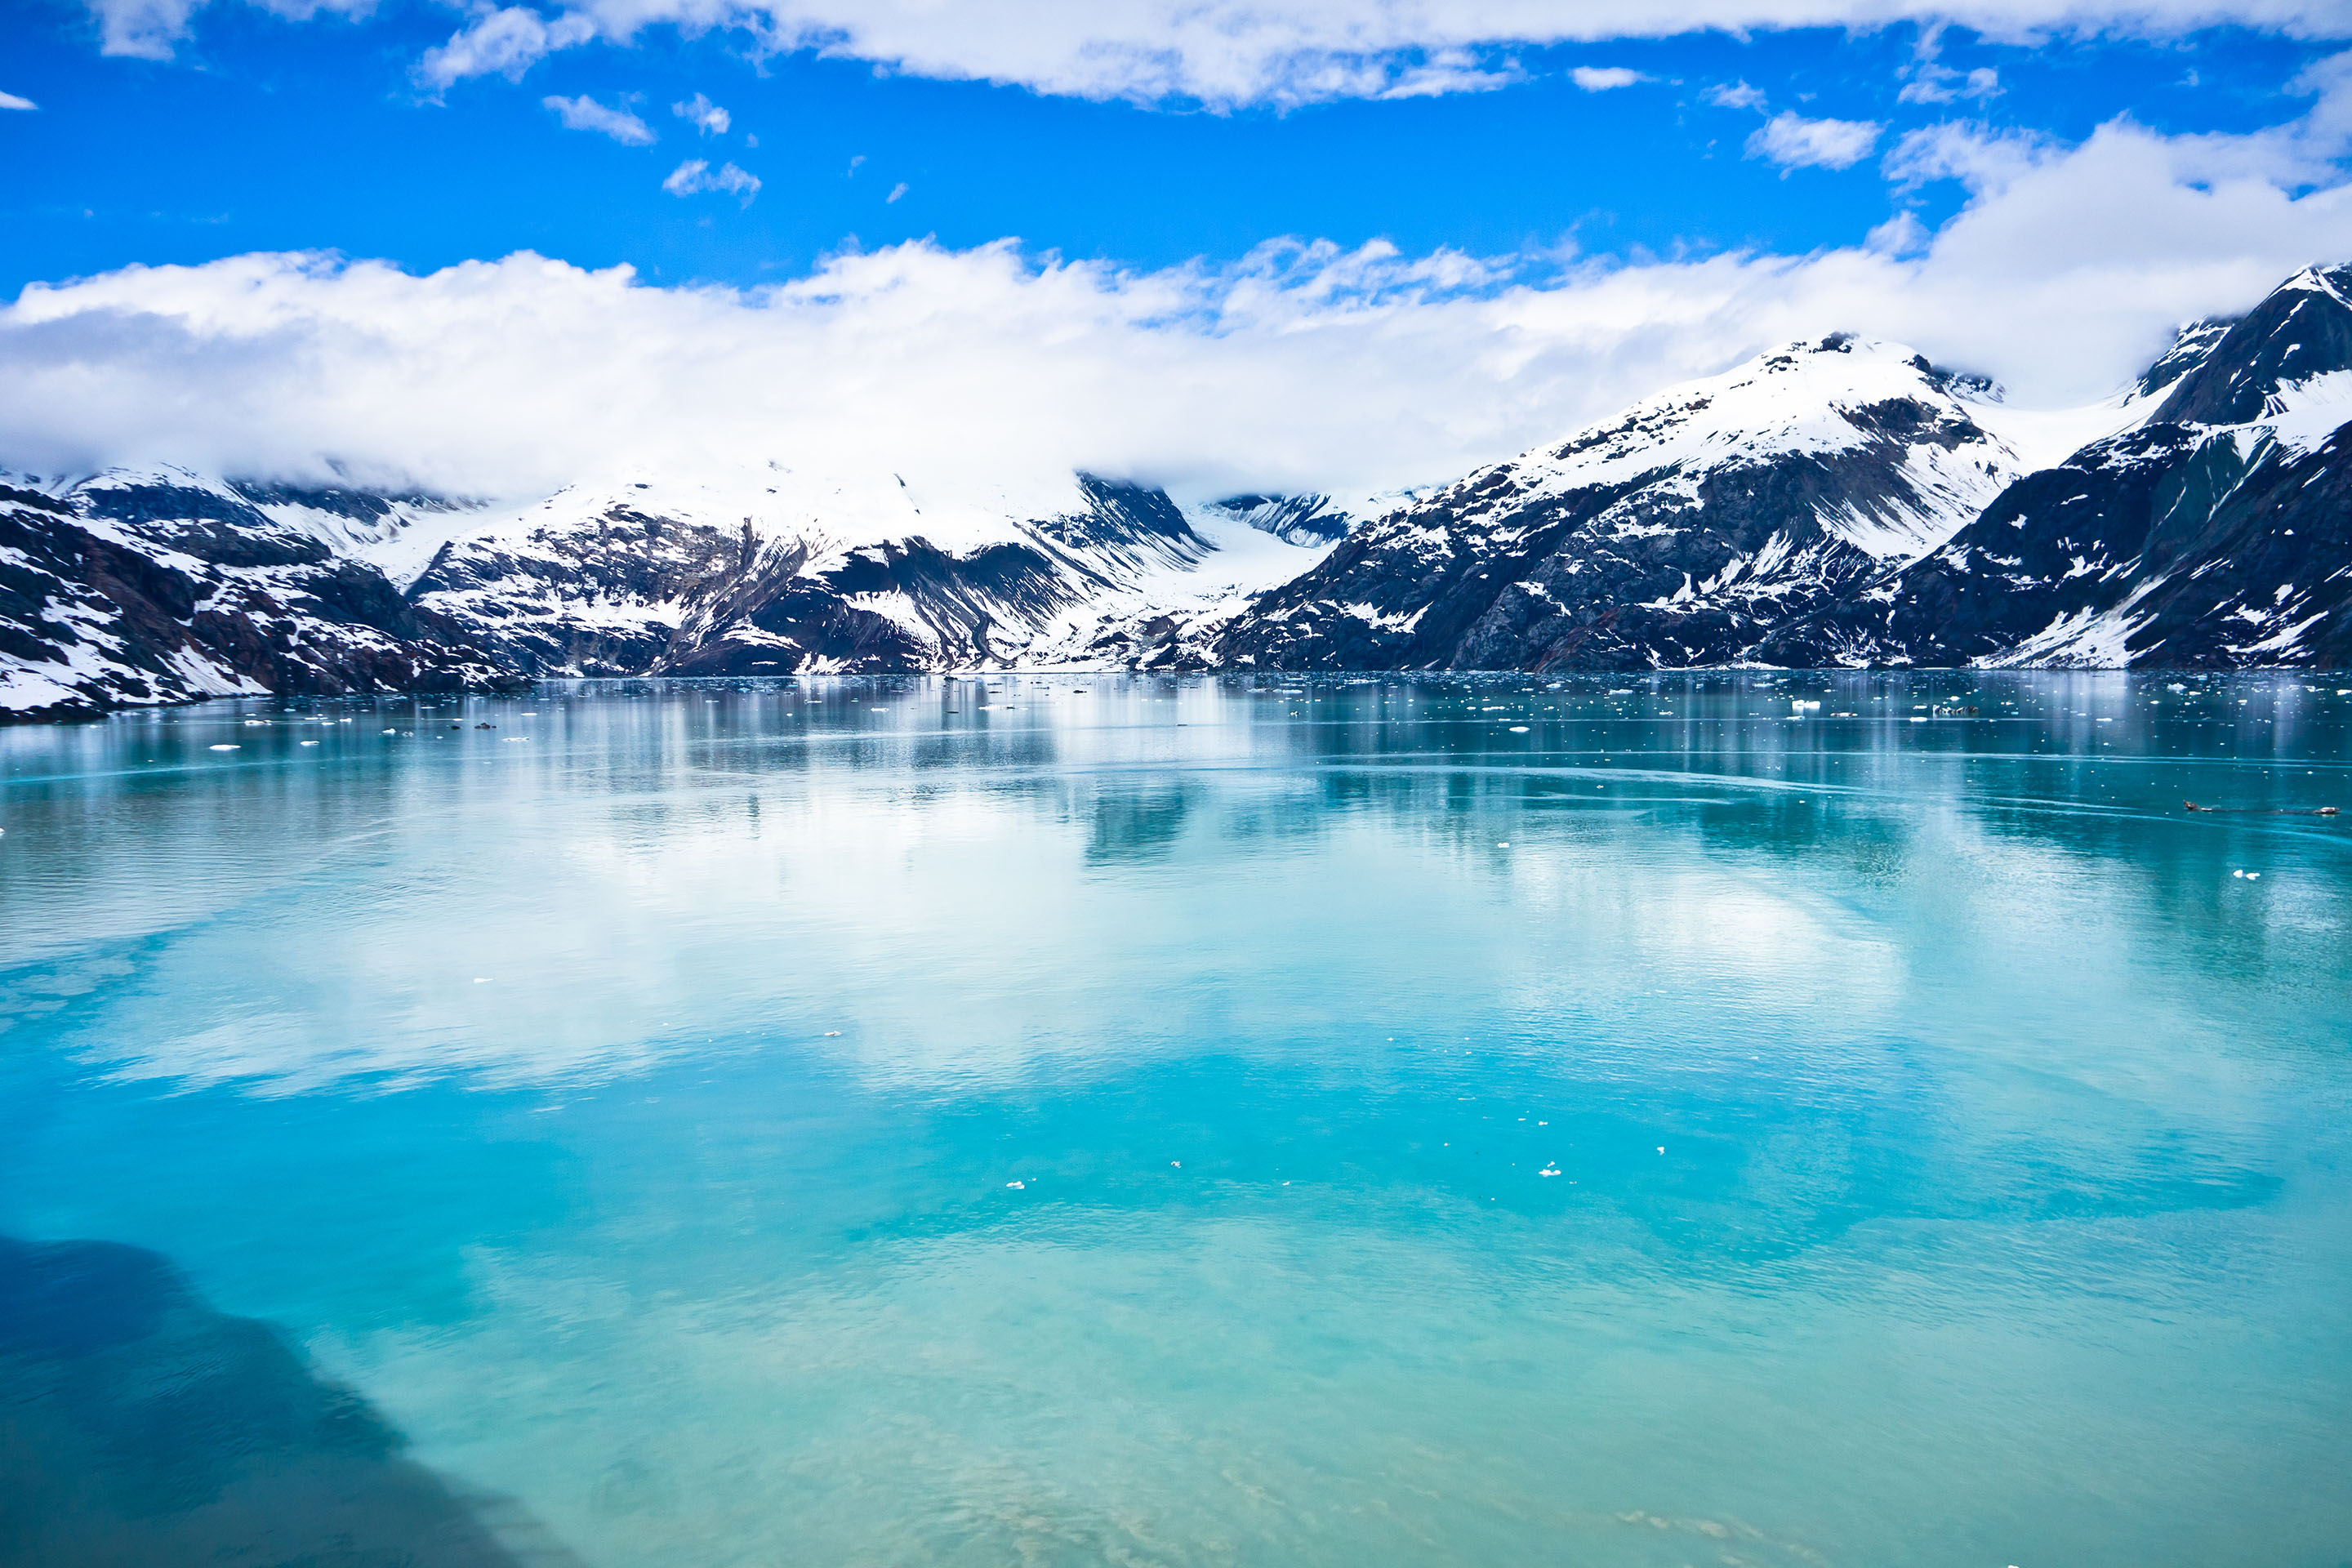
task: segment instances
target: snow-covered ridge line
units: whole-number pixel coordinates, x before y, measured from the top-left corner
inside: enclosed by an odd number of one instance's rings
[[[1427,668],[1633,668],[1732,660],[1772,623],[1944,542],[2029,467],[2000,428],[2016,425],[1981,380],[1940,370],[1906,346],[1841,334],[1772,349],[1722,374],[1670,387],[1614,417],[1474,473],[1359,530],[1303,578],[1265,597],[1223,632],[1214,657],[1244,663]],[[2095,416],[2104,429],[2130,418],[2118,399]]]
[[[1051,668],[1631,668],[1753,663],[2306,663],[2352,660],[2352,268],[2298,273],[2243,319],[2192,323],[2136,384],[2080,410],[2018,411],[1982,380],[1941,370],[1904,346],[1842,334],[1786,344],[1445,485],[1374,497],[1245,494],[1180,507],[1159,489],[1078,472],[982,484],[910,469],[837,473],[772,458],[676,474],[612,471],[529,500],[491,501],[213,477],[167,466],[62,478],[0,474],[0,715],[88,711],[233,691],[325,692],[472,688],[544,676]]]
[[[1079,474],[1024,488],[932,486],[896,474],[824,477],[770,463],[678,479],[650,474],[579,484],[520,505],[254,484],[163,466],[0,489],[0,567],[23,585],[0,626],[0,714],[69,713],[243,691],[436,689],[576,674],[768,674],[801,671],[1139,664],[1165,653],[1169,619],[1202,617],[1290,575],[1322,553],[1239,525],[1191,522],[1160,491]]]
[[[2352,267],[2299,272],[2242,319],[2192,325],[2124,404],[2131,423],[2020,480],[1946,544],[1829,608],[1778,631],[1761,651],[1782,663],[2222,667],[2352,664]]]

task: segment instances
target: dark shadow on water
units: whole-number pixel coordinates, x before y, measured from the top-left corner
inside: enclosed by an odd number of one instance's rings
[[[354,1392],[320,1379],[268,1324],[214,1311],[160,1255],[132,1247],[89,1240],[36,1245],[0,1237],[0,1563],[11,1568],[168,1568],[194,1563],[274,1568],[577,1568],[577,1559],[546,1537],[516,1503],[494,1498],[461,1499],[436,1475],[403,1457],[403,1436]]]

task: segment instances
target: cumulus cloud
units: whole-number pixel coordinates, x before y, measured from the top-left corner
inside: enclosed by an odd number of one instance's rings
[[[37,105],[30,99],[0,90],[0,110],[11,110],[30,111],[37,110]]]
[[[698,91],[690,100],[672,104],[673,114],[692,123],[705,135],[726,133],[732,119],[727,110],[713,103],[704,93]]]
[[[681,163],[662,183],[663,190],[680,198],[705,193],[725,193],[738,195],[744,207],[749,207],[762,184],[758,177],[729,162],[713,170],[707,160],[696,159]]]
[[[1577,88],[1589,92],[1600,92],[1631,86],[1646,79],[1643,73],[1625,68],[1595,68],[1580,66],[1571,68],[1570,77]]]
[[[619,108],[607,108],[586,95],[570,99],[551,95],[542,99],[542,106],[555,112],[566,129],[599,133],[627,145],[650,145],[657,139],[655,132],[637,115]]]
[[[896,184],[885,199],[887,205],[892,205],[903,198],[908,193],[909,187],[907,183],[901,182]]]
[[[757,51],[810,49],[908,74],[999,82],[1081,98],[1192,100],[1219,107],[1481,89],[1512,79],[1511,68],[1481,57],[1517,47],[1812,26],[1877,27],[1902,22],[1964,25],[1996,41],[2039,41],[2053,34],[2106,32],[2160,37],[2232,23],[2305,37],[2352,37],[2352,5],[2344,0],[1580,0],[1572,5],[1528,0],[980,0],[942,6],[934,0],[568,0],[545,11],[518,5],[486,12],[421,65],[419,79],[438,89],[469,75],[512,74],[555,49],[599,39],[626,45],[650,26],[743,32]],[[167,56],[205,0],[89,0],[110,52]],[[363,8],[369,0],[247,0],[285,15]]]
[[[1767,107],[1768,100],[1764,91],[1743,79],[1734,84],[1717,84],[1705,89],[1702,96],[1711,104],[1727,109],[1762,110]]]
[[[551,53],[592,40],[596,35],[596,23],[580,13],[569,11],[551,20],[525,6],[512,6],[484,12],[444,44],[426,50],[415,68],[416,79],[437,93],[468,78],[497,74],[517,80],[529,68]]]
[[[249,474],[319,477],[331,461],[362,478],[518,497],[636,463],[670,471],[769,459],[825,471],[897,471],[961,487],[1024,484],[1077,466],[1169,483],[1188,495],[1309,489],[1363,490],[1442,479],[1561,434],[1672,382],[1717,371],[1769,344],[1846,329],[1909,343],[1940,362],[1996,375],[2022,406],[2060,406],[2106,394],[2147,364],[2182,321],[2242,309],[2302,265],[2352,257],[2352,184],[2309,184],[2310,160],[2345,146],[2352,115],[2339,66],[2314,79],[2316,104],[2302,121],[2247,137],[2169,137],[2118,121],[2077,144],[2021,143],[1977,127],[1897,147],[1916,178],[1959,181],[1965,205],[1932,235],[1915,216],[1890,220],[1865,244],[1796,257],[1750,252],[1628,264],[1273,242],[1235,264],[1142,271],[1024,252],[1011,241],[959,251],[920,242],[831,258],[807,279],[760,290],[650,287],[625,268],[593,272],[526,254],[414,276],[382,263],[262,254],[193,267],[135,268],[25,292],[0,311],[0,461],[45,472],[157,459]]]
[[[1827,119],[1809,120],[1790,111],[1782,111],[1748,138],[1745,155],[1769,161],[1786,173],[1799,168],[1818,167],[1838,170],[1848,168],[1871,154],[1885,129],[1876,122]]]

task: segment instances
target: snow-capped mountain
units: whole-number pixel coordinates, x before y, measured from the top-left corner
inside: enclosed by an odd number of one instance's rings
[[[1160,491],[1080,475],[1048,491],[1020,496],[931,495],[892,474],[861,483],[810,479],[779,468],[682,482],[656,478],[572,489],[512,513],[475,521],[439,542],[415,539],[377,555],[413,602],[464,627],[504,666],[531,676],[637,674],[713,675],[939,668],[996,665],[1083,644],[1129,608],[1126,602],[1144,582],[1195,570],[1215,550]]]
[[[2133,385],[2093,407],[2032,416],[1902,347],[1841,334],[1777,349],[1722,375],[1669,389],[1609,421],[1441,489],[1363,497],[1241,495],[1181,509],[1160,489],[1075,473],[1010,489],[881,472],[841,477],[768,464],[584,482],[522,505],[232,481],[169,468],[54,480],[0,473],[0,718],[57,715],[222,694],[473,689],[550,676],[772,674],[990,668],[1637,668],[1717,665],[2346,665],[2352,651],[2352,266],[2302,272],[2242,320],[2197,322]]]
[[[2142,380],[2132,425],[2014,484],[1941,547],[1763,641],[1754,654],[1768,663],[2228,668],[2258,665],[2342,666],[2352,661],[2352,267],[2301,272],[2236,323],[2200,323]]]
[[[448,503],[325,491],[241,489],[182,470],[118,471],[54,491],[21,482],[0,485],[0,715],[63,713],[226,694],[389,689],[429,690],[496,685],[505,675],[478,647],[404,598],[377,570],[349,553],[356,541],[378,537]]]
[[[1982,383],[1939,370],[1906,348],[1840,335],[1771,351],[1725,374],[1675,387],[1559,443],[1486,468],[1356,531],[1301,577],[1260,597],[1218,633],[1209,662],[1286,668],[1622,668],[1730,661],[1777,623],[1833,604],[1841,593],[1941,543],[2033,463],[1995,427],[2000,410]]]
[[[1186,624],[1288,577],[1320,555],[1237,522],[1191,521],[1159,490],[1076,474],[1023,491],[929,489],[894,475],[824,479],[771,465],[681,481],[655,475],[576,488],[517,509],[412,496],[235,483],[176,469],[111,472],[75,483],[15,483],[0,498],[0,714],[60,713],[234,693],[444,689],[569,675],[726,675],[1078,664],[1151,666]]]

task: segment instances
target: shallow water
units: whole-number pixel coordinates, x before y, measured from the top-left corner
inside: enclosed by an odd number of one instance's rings
[[[0,1234],[118,1242],[160,1254],[214,1313],[271,1323],[319,1381],[350,1388],[500,1535],[519,1556],[635,1565],[843,1563],[2341,1564],[2352,1554],[2352,826],[2286,812],[2352,801],[2352,694],[2332,679],[1947,675],[1636,679],[918,679],[567,688],[514,700],[208,707],[0,736]],[[0,1310],[0,1373],[33,1401],[56,1354]]]

